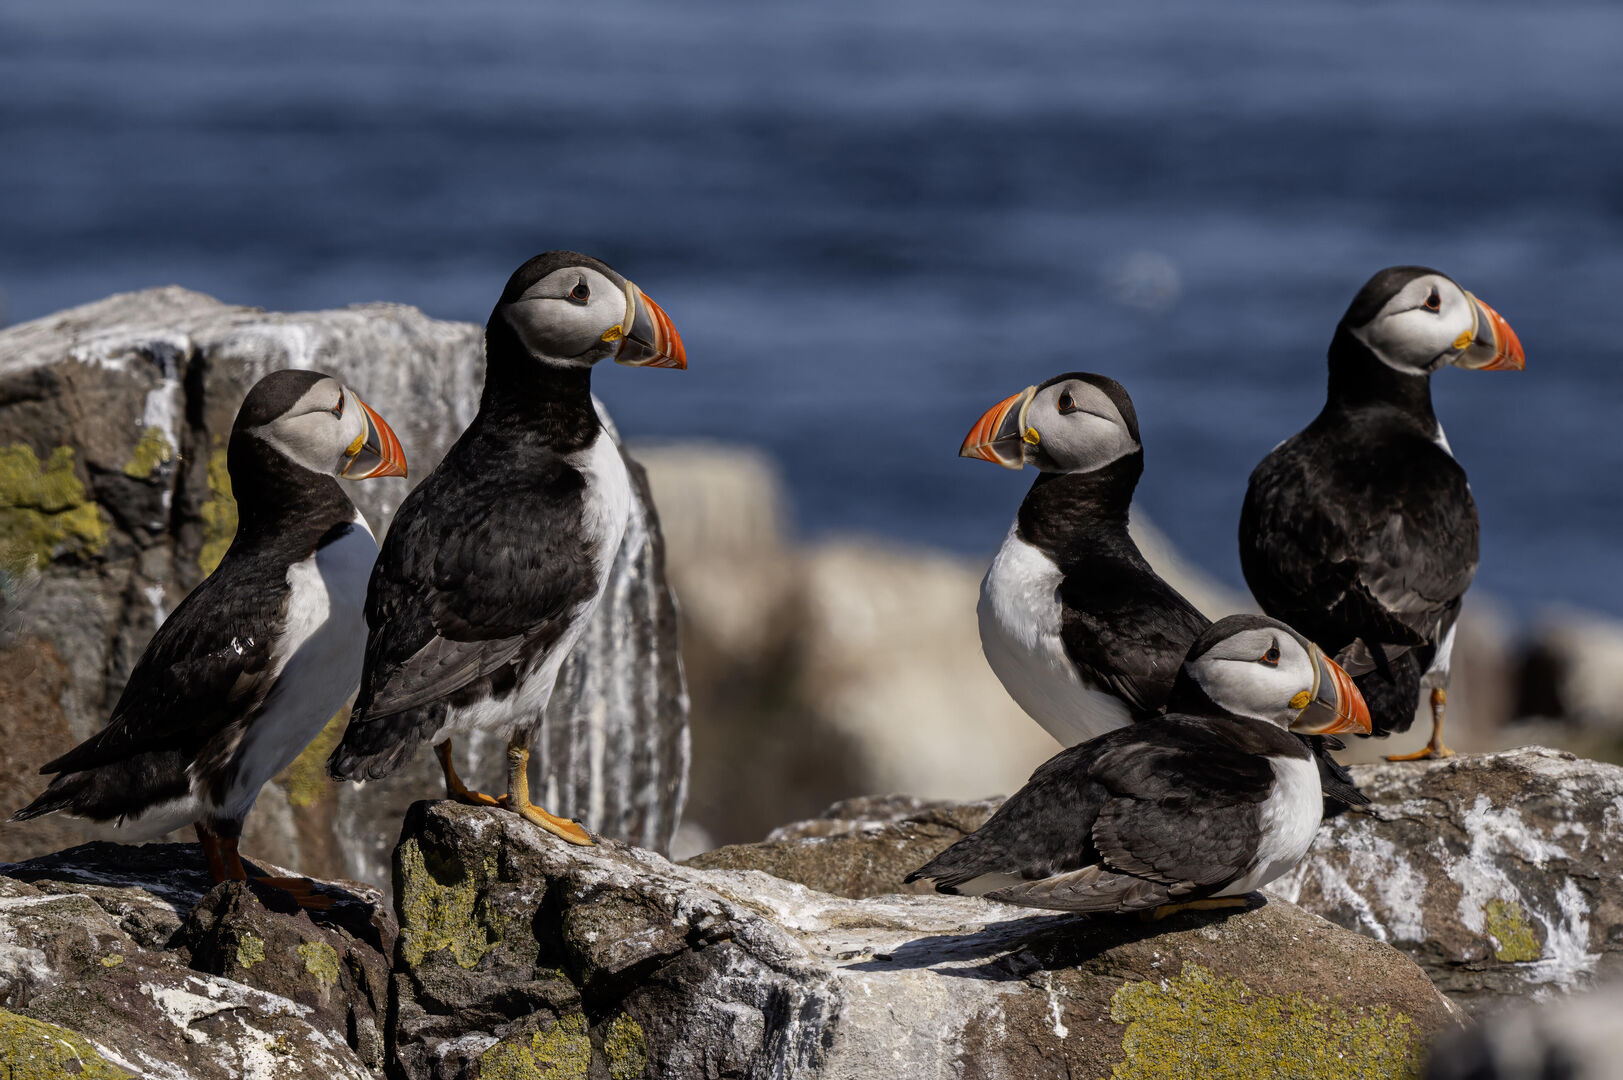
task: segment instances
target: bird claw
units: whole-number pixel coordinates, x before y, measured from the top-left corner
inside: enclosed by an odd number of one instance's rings
[[[1405,754],[1389,755],[1385,759],[1390,762],[1399,762],[1435,759],[1444,759],[1455,756],[1455,752],[1440,742],[1431,743],[1417,751]]]
[[[595,846],[595,842],[582,826],[573,820],[559,817],[527,802],[515,803],[508,794],[500,797],[499,804],[561,839],[578,846]]]

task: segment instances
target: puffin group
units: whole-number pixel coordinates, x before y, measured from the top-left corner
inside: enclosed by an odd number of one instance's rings
[[[1162,916],[1189,906],[1230,906],[1291,868],[1305,854],[1324,815],[1367,802],[1333,754],[1342,736],[1381,737],[1407,730],[1428,690],[1433,736],[1417,757],[1450,755],[1442,735],[1454,626],[1477,563],[1478,522],[1469,487],[1431,408],[1429,377],[1446,364],[1482,371],[1523,368],[1523,349],[1503,317],[1442,273],[1416,266],[1380,271],[1356,295],[1330,341],[1328,398],[1317,419],[1273,449],[1252,474],[1239,521],[1242,571],[1263,614],[1236,613],[1212,622],[1155,573],[1128,532],[1131,499],[1145,463],[1137,416],[1125,387],[1100,373],[1061,373],[998,402],[975,422],[959,453],[1037,475],[983,581],[976,616],[986,659],[1012,699],[1065,746],[982,826],[909,875],[938,889],[1053,910]],[[529,742],[562,667],[602,597],[634,504],[626,464],[592,402],[591,369],[605,358],[627,366],[686,368],[684,345],[668,315],[634,284],[596,258],[557,250],[530,259],[511,275],[485,326],[486,379],[477,415],[435,470],[404,498],[381,547],[338,481],[407,475],[404,450],[386,421],[337,379],[309,370],[274,371],[249,390],[233,426],[227,458],[240,524],[226,556],[155,632],[102,731],[41,768],[52,781],[15,819],[62,812],[150,838],[191,823],[214,882],[248,878],[237,841],[259,791],[353,698],[347,730],[327,763],[332,777],[363,782],[389,776],[426,741],[435,747],[450,799],[518,815],[563,843],[594,844],[584,826],[534,805],[528,785]],[[506,792],[471,790],[456,773],[453,736],[480,729],[508,738]],[[306,879],[254,876],[312,908],[331,902]]]

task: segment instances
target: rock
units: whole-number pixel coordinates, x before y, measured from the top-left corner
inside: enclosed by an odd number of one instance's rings
[[[963,803],[894,795],[853,798],[834,804],[818,818],[785,825],[771,832],[764,842],[724,846],[693,857],[684,864],[706,870],[756,870],[824,892],[855,899],[894,893],[935,894],[932,882],[902,883],[903,877],[985,822],[1002,802],[1001,797]]]
[[[1537,746],[1428,762],[1355,766],[1354,777],[1373,802],[1365,813],[1344,814],[1325,824],[1306,860],[1274,888],[1310,911],[1408,952],[1444,992],[1473,1012],[1508,999],[1579,989],[1623,970],[1623,769]]]
[[[0,771],[6,811],[38,793],[37,766],[98,728],[157,624],[219,559],[235,530],[235,510],[224,465],[229,428],[246,389],[265,372],[282,367],[318,367],[346,380],[388,418],[406,446],[413,479],[427,475],[476,411],[483,370],[480,327],[429,319],[413,308],[378,303],[325,312],[284,314],[226,305],[192,291],[165,288],[125,294],[0,331],[0,592],[15,609],[0,628],[0,691],[10,706],[0,717],[0,734],[12,750]],[[549,796],[549,808],[583,818],[593,829],[661,849],[670,842],[684,799],[688,745],[687,713],[672,598],[664,583],[659,525],[643,484],[642,499],[596,621],[564,671],[537,744],[535,786]],[[338,717],[302,757],[265,789],[247,827],[243,850],[318,876],[358,878],[387,887],[389,851],[407,804],[442,788],[433,755],[421,754],[398,776],[384,783],[338,788],[325,782],[323,760],[343,728]],[[0,834],[0,857],[15,859],[53,849],[87,835],[60,821]],[[373,481],[348,487],[380,536],[407,489],[405,482]],[[496,740],[476,738],[462,742],[469,782],[497,785],[506,759]]]
[[[0,1067],[0,1076],[75,1076],[70,1054],[84,1077],[143,1076],[174,1078],[372,1078],[383,1064],[388,950],[393,948],[394,926],[377,891],[349,881],[320,883],[337,902],[314,920],[275,890],[233,882],[212,889],[196,845],[150,845],[134,848],[102,842],[0,869]],[[59,1070],[28,1073],[21,1066],[53,1063]]]
[[[405,1077],[581,1076],[618,1078],[952,1076],[1028,1078],[1083,1076],[1412,1076],[1430,1038],[1457,1025],[1459,1012],[1396,949],[1343,930],[1276,898],[1239,913],[1184,913],[1160,922],[1044,915],[965,897],[901,896],[848,900],[757,872],[674,866],[654,853],[614,844],[575,849],[508,815],[442,802],[413,805],[396,856],[396,904],[401,926],[393,966],[399,1021],[391,1064]]]
[[[1538,1005],[1498,1010],[1478,1023],[1440,1039],[1430,1051],[1424,1080],[1616,1080],[1623,1057],[1623,1031],[1616,1021],[1623,1012],[1623,987],[1615,984],[1599,991],[1547,1001]]]

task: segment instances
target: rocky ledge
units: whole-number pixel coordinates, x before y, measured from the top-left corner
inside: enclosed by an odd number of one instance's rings
[[[866,1077],[1414,1076],[1431,1041],[1461,1024],[1464,1006],[1577,987],[1616,960],[1617,850],[1623,770],[1530,749],[1418,766],[1363,766],[1358,777],[1375,798],[1372,811],[1328,823],[1304,867],[1242,911],[1183,913],[1158,922],[1036,913],[976,899],[903,893],[900,876],[981,822],[997,802],[940,803],[895,796],[849,800],[754,844],[717,849],[681,865],[619,842],[573,849],[502,812],[429,801],[412,805],[393,856],[394,914],[364,885],[332,883],[333,909],[312,918],[272,892],[238,884],[209,889],[193,846],[122,849],[98,843],[0,870],[0,1068],[39,1065],[42,1075],[213,1077],[589,1078]]]

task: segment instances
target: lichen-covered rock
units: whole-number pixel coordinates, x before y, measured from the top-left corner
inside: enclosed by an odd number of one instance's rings
[[[22,864],[0,865],[0,1039],[0,1077],[133,1076],[204,1080],[250,1077],[325,1080],[372,1078],[383,1064],[387,963],[382,949],[392,945],[393,925],[376,891],[354,883],[322,883],[335,905],[313,921],[280,893],[238,883],[211,888],[196,846],[93,844]]]
[[[379,303],[323,312],[288,314],[231,306],[177,287],[121,295],[0,331],[0,600],[18,608],[0,621],[0,736],[9,746],[0,770],[0,814],[25,803],[41,786],[36,767],[98,729],[155,626],[223,555],[237,524],[224,453],[234,415],[249,386],[270,369],[314,366],[346,380],[387,417],[406,447],[413,483],[428,474],[476,412],[483,372],[480,327],[429,319],[413,308]],[[581,817],[595,830],[661,849],[668,844],[683,802],[687,762],[687,705],[658,524],[644,483],[640,500],[596,621],[563,672],[533,759],[550,809]],[[244,849],[318,876],[358,878],[387,887],[389,852],[407,804],[442,789],[433,755],[422,754],[390,782],[339,788],[325,782],[322,761],[342,730],[340,718],[286,773],[267,786],[247,826]],[[86,838],[69,824],[0,831],[0,858],[19,859]],[[380,536],[409,487],[407,483],[379,479],[347,488]],[[489,787],[498,783],[506,760],[498,741],[476,737],[461,745],[464,778]],[[37,685],[25,698],[6,690]]]
[[[1373,801],[1365,812],[1340,815],[1325,825],[1304,863],[1274,885],[1278,892],[1326,918],[1409,952],[1444,992],[1473,1011],[1506,999],[1586,987],[1593,980],[1623,973],[1623,769],[1532,746],[1502,753],[1461,756],[1440,761],[1356,766],[1355,779]]]
[[[192,969],[225,977],[288,1000],[307,1009],[304,1021],[350,1046],[368,1067],[382,1069],[387,1015],[388,951],[393,949],[393,925],[378,907],[358,912],[356,904],[340,903],[317,923],[298,908],[287,894],[262,886],[242,882],[221,884],[206,894],[188,916],[174,942],[189,948]]]
[[[575,849],[508,814],[440,802],[416,804],[409,813],[394,869],[400,929],[393,974],[399,1018],[391,1060],[407,1077],[833,1077],[912,1076],[1017,1078],[1192,1075],[1326,1077],[1413,1076],[1430,1037],[1457,1024],[1458,1011],[1396,950],[1329,924],[1283,901],[1258,899],[1243,913],[1183,913],[1153,924],[1131,919],[1044,915],[973,898],[916,895],[849,900],[758,872],[676,866],[650,852],[613,844]]]

